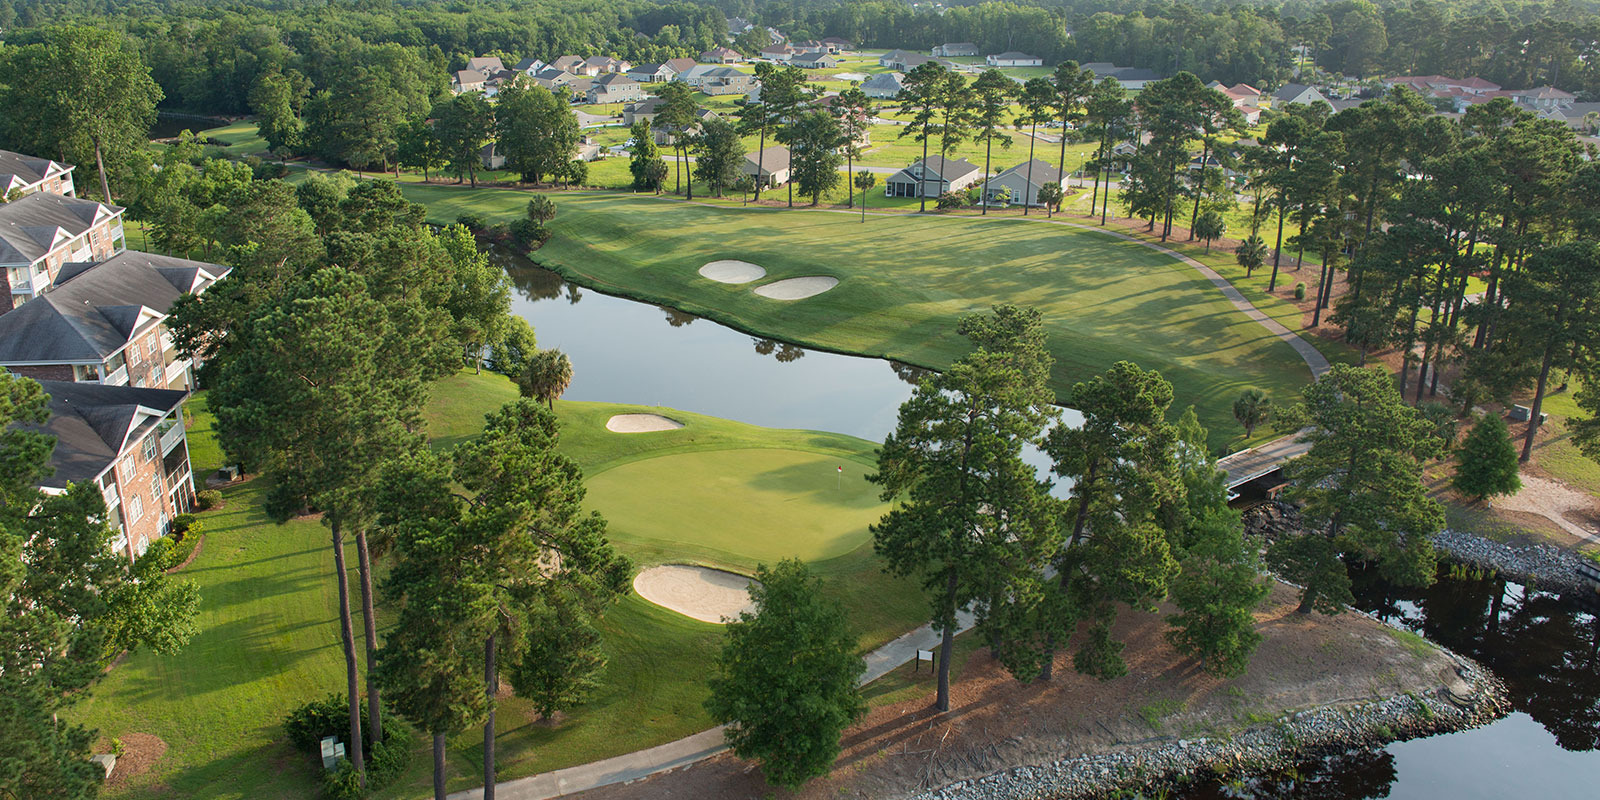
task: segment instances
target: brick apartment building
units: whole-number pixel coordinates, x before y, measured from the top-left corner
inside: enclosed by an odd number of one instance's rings
[[[0,288],[0,314],[22,305],[55,283],[64,264],[103,261],[124,250],[123,208],[41,191],[0,205],[0,279],[5,285]]]
[[[0,201],[15,194],[24,195],[41,192],[67,196],[76,196],[73,175],[74,167],[47,159],[35,157],[0,149]]]

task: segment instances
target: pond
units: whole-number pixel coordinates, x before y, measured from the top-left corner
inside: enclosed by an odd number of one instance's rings
[[[1364,800],[1368,798],[1600,798],[1600,618],[1569,599],[1499,579],[1445,569],[1436,585],[1424,590],[1397,589],[1367,575],[1357,585],[1358,606],[1486,664],[1508,684],[1516,713],[1487,727],[1311,761],[1294,770],[1229,783],[1209,782],[1179,796],[1196,800],[1219,798],[1300,798],[1324,800]],[[515,284],[513,310],[533,323],[540,346],[564,349],[574,364],[574,378],[564,398],[666,406],[770,427],[827,430],[879,441],[894,429],[898,408],[924,370],[887,361],[812,350],[745,334],[693,315],[583,289],[523,259],[498,254]],[[1029,462],[1044,467],[1043,454],[1030,452]],[[1068,409],[1067,420],[1075,425],[1082,417]]]

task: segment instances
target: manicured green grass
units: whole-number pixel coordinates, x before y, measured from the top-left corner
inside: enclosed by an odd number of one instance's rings
[[[1148,248],[1093,232],[1033,221],[932,216],[859,218],[834,213],[764,209],[708,208],[636,196],[574,193],[562,195],[552,241],[534,255],[536,260],[582,283],[717,319],[762,336],[941,368],[967,351],[966,342],[954,332],[957,318],[1003,302],[1040,308],[1055,358],[1054,389],[1063,396],[1070,385],[1125,359],[1159,371],[1175,384],[1177,408],[1195,404],[1218,445],[1234,434],[1231,403],[1245,387],[1259,386],[1278,398],[1292,398],[1309,379],[1309,370],[1289,346],[1233,308],[1212,285],[1189,267]],[[763,265],[772,279],[826,274],[842,279],[837,288],[811,299],[786,303],[759,298],[747,287],[718,284],[697,276],[700,265],[721,258],[737,258]],[[469,209],[492,219],[510,219],[527,202],[525,193],[498,190],[471,192],[406,184],[407,197],[428,206],[430,218],[446,222]]]
[[[111,793],[113,797],[302,798],[315,794],[315,767],[284,743],[280,720],[294,705],[343,688],[343,662],[338,639],[335,584],[326,528],[309,518],[276,525],[260,511],[264,486],[254,481],[226,489],[224,508],[205,514],[205,542],[197,560],[179,575],[201,591],[200,634],[179,655],[164,657],[145,652],[126,658],[72,716],[109,737],[138,732],[157,735],[170,747],[149,773]],[[608,613],[602,625],[608,663],[600,688],[587,704],[552,723],[537,720],[527,703],[515,698],[500,703],[497,758],[502,780],[582,763],[659,744],[707,728],[705,681],[721,639],[720,627],[691,620],[630,595]],[[872,444],[852,437],[809,431],[771,430],[689,413],[611,404],[556,402],[563,425],[562,448],[591,476],[706,456],[705,469],[691,477],[673,469],[636,472],[637,497],[625,491],[597,492],[590,506],[635,520],[654,498],[673,494],[653,481],[723,481],[715,465],[719,455],[772,454],[776,466],[819,460],[829,470],[841,463],[856,482],[870,461]],[[881,643],[920,623],[926,607],[912,581],[888,578],[859,529],[870,489],[857,484],[837,524],[823,524],[828,505],[804,492],[810,482],[801,480],[795,505],[823,531],[849,530],[859,541],[853,549],[818,546],[813,566],[849,610],[864,649]],[[484,415],[517,396],[514,385],[501,375],[464,372],[439,382],[424,418],[436,447],[463,442],[481,429]],[[762,539],[751,539],[754,554],[737,549],[736,538],[702,525],[685,529],[685,540],[700,536],[729,548],[713,559],[703,547],[674,548],[668,540],[632,535],[625,524],[615,527],[612,541],[638,564],[705,561],[743,570],[774,553],[773,540],[792,536],[793,528],[768,519]],[[220,464],[203,393],[190,402],[189,438],[197,475]],[[469,731],[451,740],[451,790],[476,787],[481,771],[481,735]],[[662,412],[686,424],[679,430],[648,434],[615,434],[603,427],[613,413]],[[432,765],[422,736],[410,772],[380,797],[409,798],[427,794]],[[763,486],[760,475],[736,475],[750,486],[746,494],[704,498],[706,519],[732,519],[732,506],[781,487]],[[380,635],[390,621],[379,606]]]

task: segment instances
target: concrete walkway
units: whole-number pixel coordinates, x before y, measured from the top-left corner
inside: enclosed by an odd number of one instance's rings
[[[496,788],[496,800],[546,800],[602,786],[639,780],[653,774],[692,764],[725,751],[724,727],[716,727],[666,744],[598,761],[499,783]],[[882,646],[865,656],[867,668],[860,682],[863,686],[876,680],[915,658],[917,651],[935,649],[941,641],[940,633],[925,625]],[[449,800],[481,800],[483,793],[481,787],[448,795]],[[957,618],[958,633],[970,629],[974,623],[972,614],[962,613]]]

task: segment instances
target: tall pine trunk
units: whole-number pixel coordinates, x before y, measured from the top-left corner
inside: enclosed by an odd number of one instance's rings
[[[358,529],[355,534],[358,553],[358,563],[366,649],[368,714],[369,734],[375,744],[382,741],[380,688],[374,674],[377,667],[377,639],[373,595],[373,586],[370,555],[365,531]]]
[[[1276,242],[1274,249],[1273,268],[1267,290],[1269,292],[1274,290],[1279,272],[1285,213],[1285,207],[1280,198],[1278,213],[1278,218]]]
[[[760,136],[755,182],[754,201],[759,202],[764,178],[764,155],[767,127],[766,123],[764,118]]]
[[[921,168],[918,179],[917,189],[919,197],[919,213],[925,212],[926,202],[926,179],[928,168],[926,162],[928,151],[928,143],[929,133],[928,128],[925,124],[923,132],[923,150]]]
[[[952,657],[955,631],[955,616],[953,607],[957,597],[958,581],[956,573],[952,570],[948,575],[946,589],[946,603],[952,607],[951,623],[942,632],[939,658],[936,709],[940,712],[948,712],[950,707],[950,662]]]
[[[432,735],[433,743],[433,787],[435,800],[446,800],[446,734],[437,732]]]
[[[335,562],[341,635],[347,675],[347,694],[350,723],[349,740],[346,746],[347,756],[357,771],[364,773],[364,760],[362,737],[362,722],[360,710],[359,672],[357,663],[342,531],[339,519],[335,517],[331,520],[330,529]],[[365,784],[364,774],[361,780]]]
[[[484,786],[482,796],[483,800],[493,800],[495,793],[495,698],[498,691],[498,678],[496,664],[496,633],[492,631],[486,639],[485,648],[485,689],[487,700],[487,716],[483,731],[483,758]]]
[[[1036,192],[1035,200],[1037,200],[1037,190],[1032,180],[1034,156],[1034,150],[1036,142],[1037,121],[1033,120],[1030,132],[1029,165],[1027,177],[1028,186],[1024,190],[1023,207],[1025,217],[1029,212],[1029,204],[1025,193],[1030,189]]]
[[[992,142],[992,133],[985,136],[986,152],[985,156],[984,177],[981,201],[981,215],[987,215],[990,177]]]

